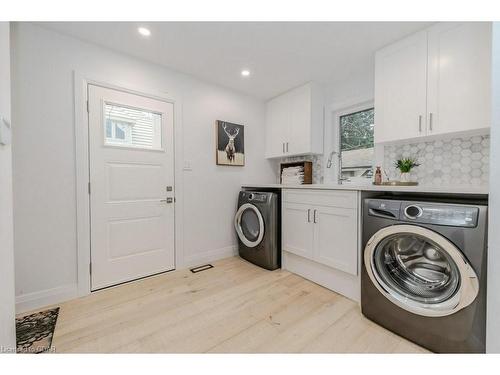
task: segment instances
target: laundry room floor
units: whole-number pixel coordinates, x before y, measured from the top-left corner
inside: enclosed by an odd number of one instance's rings
[[[234,256],[214,263],[214,268],[194,274],[186,269],[163,274],[93,293],[89,296],[62,303],[53,341],[53,350],[58,353],[68,352],[83,353],[141,352],[145,353],[216,352],[259,353],[263,352],[366,353],[384,353],[388,352],[421,353],[427,351],[388,331],[363,317],[356,303],[290,272],[279,270],[271,272],[264,270]]]

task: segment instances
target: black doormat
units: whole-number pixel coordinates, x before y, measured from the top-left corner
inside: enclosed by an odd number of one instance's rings
[[[59,307],[55,308],[16,318],[16,331],[17,353],[34,353],[36,354],[48,351],[51,347],[52,339],[58,316]]]

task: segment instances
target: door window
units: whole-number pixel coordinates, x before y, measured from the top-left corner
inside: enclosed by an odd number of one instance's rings
[[[395,293],[406,298],[419,302],[429,304],[435,304],[443,302],[451,298],[460,287],[460,274],[457,266],[446,250],[431,240],[418,234],[410,233],[398,233],[387,237],[380,241],[373,254],[373,260],[376,272],[385,289],[389,289],[389,293]]]
[[[146,149],[154,149],[158,150],[162,148],[161,136],[161,129],[162,115],[154,112],[136,108],[129,107],[112,103],[105,103],[104,108],[105,119],[104,124],[105,144],[112,146],[122,146]]]

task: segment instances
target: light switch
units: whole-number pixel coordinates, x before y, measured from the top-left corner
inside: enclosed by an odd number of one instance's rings
[[[11,143],[11,126],[9,121],[3,117],[0,117],[0,144],[3,145],[7,145]]]
[[[192,169],[191,165],[191,161],[189,160],[184,160],[183,170],[186,171],[191,171]]]

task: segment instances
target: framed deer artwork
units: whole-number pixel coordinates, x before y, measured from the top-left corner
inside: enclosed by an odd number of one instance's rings
[[[244,140],[244,126],[228,122],[217,120],[216,123],[216,161],[217,165],[240,166],[245,166]]]

